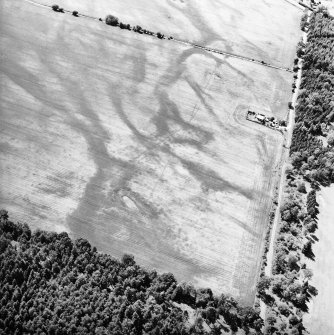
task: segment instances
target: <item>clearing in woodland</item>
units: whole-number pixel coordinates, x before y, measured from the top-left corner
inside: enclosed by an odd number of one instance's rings
[[[165,272],[173,272],[179,280],[191,281],[197,286],[209,286],[216,292],[232,293],[246,303],[252,303],[268,217],[283,140],[280,133],[246,121],[244,115],[249,104],[281,118],[287,117],[287,104],[291,95],[292,74],[224,56],[215,55],[180,44],[110,27],[100,22],[59,13],[18,0],[1,0],[2,11],[0,36],[2,48],[1,63],[1,182],[0,205],[10,211],[12,219],[25,219],[36,227],[52,230],[67,230],[75,237],[85,237],[101,250],[116,256],[132,252],[139,264]],[[100,17],[110,13],[119,17],[121,21],[204,45],[263,60],[276,65],[291,67],[299,34],[300,11],[286,2],[250,0],[241,5],[234,1],[128,1],[100,1],[58,1],[65,8]],[[48,225],[41,227],[39,223],[48,221]]]

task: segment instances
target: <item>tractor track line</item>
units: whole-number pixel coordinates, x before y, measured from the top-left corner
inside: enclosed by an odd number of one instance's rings
[[[293,73],[293,70],[289,68],[273,65],[265,62],[245,56],[240,55],[217,49],[199,45],[195,43],[189,41],[173,38],[168,40],[170,41],[190,46],[194,48],[201,49],[205,51],[226,56],[231,57],[245,61],[251,62],[259,65],[271,68],[288,72]],[[23,0],[29,3],[40,7],[47,8],[52,8],[52,6],[43,4],[32,0]],[[77,16],[95,20],[100,21],[100,18],[79,13]],[[70,14],[73,12],[68,10],[63,9],[64,12]],[[154,33],[154,38],[157,35]],[[167,38],[162,38],[165,39]]]

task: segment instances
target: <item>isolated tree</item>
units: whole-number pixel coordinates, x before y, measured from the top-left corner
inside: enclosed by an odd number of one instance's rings
[[[142,32],[142,27],[138,25],[137,25],[133,27],[133,31],[141,33],[139,32]]]
[[[59,6],[57,5],[52,5],[51,9],[52,7],[52,10],[57,11],[59,10]]]
[[[258,289],[259,293],[263,293],[268,289],[270,288],[271,283],[272,279],[266,276],[262,276],[259,281],[257,285],[257,291]]]
[[[301,193],[307,194],[305,193],[307,193],[305,183],[303,182],[299,184],[297,188],[297,190]]]
[[[288,305],[284,303],[280,303],[278,306],[278,311],[279,309],[280,314],[285,316],[288,317],[290,313]]]
[[[205,314],[206,318],[210,323],[214,324],[216,321],[217,317],[217,313],[215,308],[211,306],[209,307],[205,310]]]
[[[300,321],[296,315],[292,315],[289,320],[290,325],[294,326],[298,324]]]
[[[284,331],[285,331],[287,327],[287,323],[284,321],[280,321],[278,324],[278,329],[284,333]]]
[[[264,327],[263,333],[264,335],[268,335],[275,334],[277,330],[277,328],[273,326],[269,325],[268,325]]]
[[[77,17],[78,15],[78,11],[74,11],[73,10],[72,15]]]
[[[291,270],[296,269],[298,267],[297,264],[298,260],[296,256],[294,254],[290,254],[292,255],[289,255],[288,260],[288,265],[290,269]]]
[[[313,296],[314,296],[318,295],[318,291],[314,286],[310,285],[308,285],[308,293]]]
[[[275,315],[271,314],[267,317],[267,318],[266,320],[268,324],[272,326],[276,323],[276,319]]]
[[[105,19],[105,21],[107,25],[116,26],[119,24],[119,19],[116,17],[112,15],[107,15]]]
[[[127,266],[131,266],[135,265],[134,257],[133,255],[125,254],[124,254],[122,258],[122,263],[126,265]]]
[[[306,242],[303,247],[302,251],[305,256],[311,259],[314,259],[314,255],[312,249],[312,243],[310,240]]]

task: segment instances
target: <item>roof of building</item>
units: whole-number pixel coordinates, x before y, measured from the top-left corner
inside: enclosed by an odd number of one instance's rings
[[[257,113],[256,118],[260,120],[264,120],[265,118],[265,116],[260,114],[258,114]]]

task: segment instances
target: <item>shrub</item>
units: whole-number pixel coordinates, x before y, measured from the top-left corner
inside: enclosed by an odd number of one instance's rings
[[[142,32],[142,27],[138,25],[137,25],[133,27],[133,31],[138,32]]]
[[[305,14],[303,14],[300,25],[301,30],[304,31],[309,25],[307,21],[308,16],[306,12]]]
[[[297,316],[293,315],[292,315],[289,320],[290,325],[295,326],[293,325],[297,325],[300,321]]]
[[[119,24],[119,19],[116,17],[112,15],[107,15],[105,21],[107,25],[116,26]]]
[[[284,303],[280,303],[278,306],[278,311],[279,309],[280,314],[285,316],[288,317],[290,313],[288,305]],[[286,323],[285,326],[286,328]]]
[[[268,325],[264,327],[263,334],[265,335],[269,335],[274,334],[277,330],[277,328],[273,326]]]
[[[283,332],[286,330],[287,326],[286,322],[284,321],[280,321],[278,324],[278,329]]]
[[[305,183],[303,182],[299,184],[297,188],[298,192],[306,194],[307,193]]]
[[[266,320],[269,325],[273,326],[276,322],[277,320],[274,314],[270,314],[267,318],[267,320]]]

